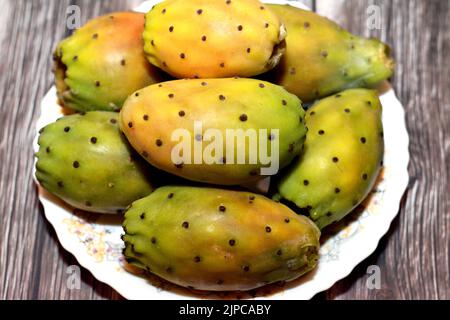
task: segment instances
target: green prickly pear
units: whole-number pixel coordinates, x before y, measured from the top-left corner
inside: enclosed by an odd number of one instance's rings
[[[300,158],[281,178],[278,185],[278,190],[281,197],[295,203],[298,207],[307,211],[311,219],[321,228],[341,219],[355,208],[367,195],[372,188],[380,170],[384,147],[381,117],[382,109],[376,92],[368,89],[350,89],[319,101],[308,110],[306,116],[306,123],[308,130],[304,147],[304,153]]]
[[[389,56],[389,46],[375,39],[364,39],[351,34],[332,21],[315,13],[286,5],[268,5],[282,20],[288,31],[286,39],[286,51],[279,65],[270,77],[273,82],[283,86],[290,92],[295,94],[305,103],[346,89],[360,87],[372,87],[391,76],[393,72],[394,62]]]
[[[125,233],[123,237],[125,244],[124,254],[128,262],[181,286],[203,290],[248,290],[278,281],[288,281],[299,277],[315,267],[318,257],[320,231],[308,218],[296,214],[287,207],[263,196],[245,192],[208,188],[180,186],[168,186],[156,189],[150,196],[133,203],[125,215],[123,226]]]
[[[301,151],[306,131],[303,121],[304,113],[299,99],[282,88],[267,82],[252,79],[230,78],[231,79],[185,80],[170,81],[157,85],[153,85],[136,92],[125,103],[121,112],[121,127],[128,139],[135,149],[157,168],[194,181],[228,185],[245,183],[260,179],[265,175],[272,175],[285,166]],[[183,143],[187,143],[185,148],[178,153],[183,154],[176,162],[173,154]],[[270,158],[270,165],[262,154],[267,151]],[[179,130],[183,130],[183,135],[173,137]],[[270,173],[263,173],[267,170],[274,170]],[[199,154],[200,162],[196,160]]]
[[[104,213],[115,213],[121,211],[134,201],[147,195],[152,192],[153,188],[148,172],[149,168],[139,155],[135,154],[120,131],[118,124],[118,114],[113,112],[94,111],[83,114],[77,114],[64,117],[42,129],[38,141],[40,147],[37,153],[36,176],[41,185],[46,189],[74,207],[85,210]]]
[[[223,78],[235,76],[249,77],[263,73],[275,67],[284,51],[284,44],[285,30],[277,16],[258,0],[241,0],[237,1],[213,0],[166,0],[153,8],[146,16],[145,31],[143,35],[145,43],[145,51],[150,62],[177,78]]]
[[[162,78],[158,69],[149,64],[145,57],[142,36],[144,21],[144,15],[140,13],[126,12],[118,12],[92,19],[72,35],[59,43],[54,54],[54,71],[58,97],[61,104],[72,109],[80,111],[105,110],[110,111],[118,111],[127,97],[135,91],[148,85],[159,82]]]

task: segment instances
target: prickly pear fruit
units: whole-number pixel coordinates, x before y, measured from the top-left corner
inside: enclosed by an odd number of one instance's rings
[[[161,81],[160,71],[148,63],[144,55],[142,35],[144,22],[144,15],[140,13],[124,12],[117,12],[91,20],[72,35],[59,43],[54,54],[54,71],[58,97],[61,104],[74,110],[83,111],[99,110],[118,111],[127,97],[136,90],[151,84]]]
[[[381,166],[384,146],[381,116],[382,109],[376,92],[368,89],[349,89],[338,94],[324,99],[318,102],[307,111],[306,120],[308,131],[306,138],[304,152],[298,161],[282,176],[278,186],[279,193],[284,198],[294,203],[305,212],[308,212],[310,217],[321,228],[341,219],[357,206],[367,195],[373,186]]]
[[[182,177],[195,181],[229,185],[255,181],[266,175],[273,175],[281,168],[287,165],[302,149],[306,129],[303,122],[304,112],[299,99],[278,86],[265,82],[251,79],[227,78],[202,80],[198,79],[169,81],[158,85],[153,85],[136,92],[124,104],[120,117],[122,129],[133,147],[155,167]],[[174,159],[174,153],[183,155]],[[268,155],[271,160],[267,159],[264,154]]]
[[[158,189],[148,197],[134,202],[125,215],[123,226],[125,233],[123,237],[126,246],[124,253],[129,263],[145,269],[169,281],[181,286],[203,290],[248,290],[274,282],[293,280],[314,268],[317,262],[320,232],[311,220],[296,214],[287,207],[260,195],[244,192],[209,188],[178,186],[167,186]]]
[[[235,76],[249,77],[263,73],[273,68],[278,62],[284,51],[284,38],[286,33],[277,16],[264,5],[257,0],[226,1],[222,0],[166,0],[156,6],[146,14],[145,30],[143,34],[145,45],[145,51],[150,62],[177,78],[223,78]]]
[[[118,124],[118,114],[113,112],[95,111],[84,114],[77,114],[64,117],[42,129],[38,142],[40,147],[37,153],[36,176],[43,187],[76,208],[91,211],[105,213],[115,213],[121,211],[134,201],[145,196],[152,192],[153,188],[148,175],[148,165],[134,152],[120,131]]]
[[[312,12],[285,5],[267,5],[280,16],[288,31],[286,42],[286,51],[279,65],[274,71],[270,78],[275,83],[283,86],[290,92],[295,94],[305,103],[349,88],[364,87],[372,87],[391,76],[393,72],[394,62],[389,56],[389,46],[375,39],[364,39],[351,34],[333,22]]]

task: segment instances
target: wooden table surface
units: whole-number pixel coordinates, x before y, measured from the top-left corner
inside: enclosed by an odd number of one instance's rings
[[[305,2],[318,12],[335,20],[356,34],[379,37],[391,45],[397,64],[392,83],[406,110],[407,125],[411,141],[410,181],[408,190],[403,197],[399,214],[373,254],[359,265],[350,275],[315,298],[324,299],[450,299],[449,258],[450,213],[448,180],[450,169],[449,153],[450,101],[450,0],[347,0],[318,0]],[[45,219],[32,178],[33,155],[32,144],[40,101],[53,82],[51,70],[51,54],[57,42],[68,34],[66,27],[66,9],[71,3],[81,7],[82,22],[103,13],[129,9],[138,4],[140,0],[107,0],[103,1],[85,0],[0,0],[0,57],[0,238],[0,299],[121,299],[120,295],[109,287],[93,278],[89,271],[83,269],[81,290],[69,290],[66,285],[68,265],[77,264],[75,258],[61,247],[53,229]],[[369,265],[379,265],[381,273],[381,290],[369,290],[366,285]],[[374,10],[380,10],[381,28],[369,30],[367,19]]]

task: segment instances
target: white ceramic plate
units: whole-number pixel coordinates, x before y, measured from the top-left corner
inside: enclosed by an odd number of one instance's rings
[[[254,291],[250,294],[238,294],[239,298],[272,299],[309,299],[316,294],[329,288],[337,281],[347,276],[355,267],[375,250],[379,241],[386,232],[398,211],[401,198],[408,184],[407,166],[409,161],[408,140],[404,117],[404,111],[393,90],[389,86],[381,96],[385,143],[384,168],[373,191],[364,204],[341,223],[323,236],[323,242],[320,252],[319,264],[315,271],[300,279],[282,286],[274,285]],[[130,299],[185,299],[208,298],[234,298],[236,294],[193,293],[167,283],[155,277],[144,277],[134,270],[127,270],[121,254],[122,244],[120,238],[122,232],[120,216],[105,216],[74,210],[39,187],[39,197],[44,209],[46,217],[55,229],[61,245],[75,256],[79,263],[88,270],[99,280],[111,286],[124,297]],[[37,130],[54,121],[63,115],[57,103],[56,90],[52,87],[41,102],[41,115],[37,123]],[[146,12],[159,0],[152,0],[145,2],[134,10]],[[293,1],[271,0],[270,3],[282,3],[304,8],[300,3]],[[38,150],[37,132],[33,149]]]

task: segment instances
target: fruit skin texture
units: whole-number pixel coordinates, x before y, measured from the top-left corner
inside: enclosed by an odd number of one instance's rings
[[[249,77],[263,73],[275,67],[284,51],[284,39],[287,33],[276,15],[258,0],[242,0],[236,1],[214,0],[166,0],[156,6],[146,14],[145,32],[143,34],[145,45],[144,49],[150,62],[177,78],[223,78],[236,76]]]
[[[341,219],[355,208],[367,195],[373,187],[380,169],[384,150],[383,131],[381,119],[382,108],[376,92],[368,89],[350,89],[319,101],[308,110],[306,116],[306,124],[308,128],[303,154],[297,162],[293,164],[282,177],[278,185],[279,193],[283,198],[295,203],[303,211],[309,211],[310,218],[321,228]]]
[[[287,207],[263,196],[245,192],[209,188],[178,186],[167,186],[158,189],[148,197],[134,202],[125,215],[123,226],[126,233],[123,237],[126,246],[124,252],[126,258],[129,263],[145,269],[175,284],[200,290],[249,290],[269,283],[292,280],[313,269],[317,264],[320,232],[309,218],[296,214]]]
[[[161,81],[162,77],[159,70],[148,63],[143,52],[143,43],[142,36],[144,20],[144,15],[140,13],[124,12],[118,12],[92,19],[69,37],[63,40],[58,44],[54,54],[54,70],[58,97],[61,104],[69,108],[80,111],[90,111],[95,110],[118,111],[127,97],[133,92],[148,85]]]
[[[257,163],[251,164],[249,160],[249,141],[244,145],[226,138],[226,129],[241,129],[245,131],[249,129],[267,129],[267,146],[271,147],[270,135],[273,129],[279,129],[279,137],[274,137],[279,142],[279,168],[286,166],[301,152],[306,131],[304,124],[304,111],[298,98],[280,87],[266,82],[251,79],[227,78],[228,79],[178,80],[150,86],[135,93],[126,101],[120,114],[122,129],[133,147],[155,167],[190,180],[216,184],[231,185],[255,181],[262,178],[260,168],[265,167],[258,154]],[[194,147],[198,133],[194,132],[194,121],[201,121],[204,134],[209,129],[218,129],[223,139],[223,154],[226,159],[218,156],[214,164],[206,164],[204,160],[199,164],[194,163]],[[171,141],[174,130],[182,128],[190,132],[191,154],[190,161],[185,161],[181,165],[172,160],[172,150],[178,145],[180,140]],[[238,164],[236,157],[239,152],[245,152],[246,159],[245,164]],[[234,161],[226,158],[227,151],[232,150],[234,145]],[[203,141],[203,152],[211,142]],[[260,139],[258,134],[257,139],[259,145]],[[200,140],[207,138],[199,136]]]
[[[133,150],[121,133],[118,124],[118,114],[113,112],[96,111],[86,113],[85,115],[77,114],[64,117],[42,129],[38,142],[40,147],[36,155],[38,159],[36,166],[36,177],[44,188],[73,206],[80,209],[103,213],[117,213],[125,208],[134,201],[147,195],[152,192],[153,188],[148,172],[149,167]]]
[[[389,56],[389,47],[385,44],[376,39],[367,39],[358,37],[348,32],[335,23],[312,12],[285,5],[268,5],[282,20],[288,31],[286,39],[286,52],[278,66],[270,76],[270,81],[283,86],[290,92],[295,94],[304,102],[309,102],[349,88],[366,87],[373,87],[393,74],[394,62]]]

